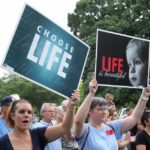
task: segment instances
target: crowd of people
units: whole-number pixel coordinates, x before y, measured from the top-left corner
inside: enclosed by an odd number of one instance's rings
[[[0,149],[5,150],[119,150],[150,150],[150,111],[146,108],[146,104],[149,98],[150,94],[150,85],[143,89],[140,97],[135,108],[131,108],[127,110],[127,115],[123,118],[119,118],[118,112],[114,102],[114,96],[107,92],[104,98],[100,97],[95,97],[98,87],[95,75],[94,73],[89,84],[89,92],[84,100],[75,113],[75,105],[79,102],[80,98],[80,92],[76,89],[70,98],[71,99],[64,100],[60,106],[58,106],[54,103],[43,103],[40,110],[40,115],[42,118],[40,121],[34,112],[32,106],[29,101],[21,99],[16,99],[11,96],[4,97],[0,102],[1,109],[0,114]]]

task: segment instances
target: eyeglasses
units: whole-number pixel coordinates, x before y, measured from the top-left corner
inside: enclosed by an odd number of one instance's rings
[[[50,110],[48,111],[44,111],[42,112],[46,112],[51,113],[56,111],[54,110]]]
[[[104,108],[100,108],[100,110],[107,110],[107,108],[103,107]]]
[[[112,99],[114,98],[109,98],[110,101],[114,100]]]
[[[108,108],[108,105],[104,106],[100,106],[95,108],[98,110],[102,110],[100,111],[107,110],[108,110],[109,106]]]

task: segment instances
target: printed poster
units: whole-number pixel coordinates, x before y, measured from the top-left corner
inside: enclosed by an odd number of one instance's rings
[[[149,72],[148,73],[149,63],[149,41],[145,39],[135,37],[121,34],[99,29],[97,31],[96,56],[96,78],[98,82],[99,85],[108,86],[119,87],[138,88],[140,89],[147,86],[148,82]]]
[[[6,69],[12,71],[25,78],[62,96],[66,97],[70,97],[73,91],[78,88],[80,79],[81,79],[86,61],[89,51],[89,46],[84,43],[76,37],[70,34],[57,25],[52,21],[48,19],[37,11],[32,8],[28,5],[26,5],[12,40],[6,56],[4,60],[3,65]]]

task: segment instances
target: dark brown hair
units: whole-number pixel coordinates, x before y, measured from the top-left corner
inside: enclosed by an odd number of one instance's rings
[[[150,119],[150,110],[145,110],[142,115],[141,119],[141,123],[145,128],[146,126],[145,121],[149,121],[147,120]]]
[[[100,97],[93,97],[92,102],[90,106],[90,110],[94,109],[96,106],[108,106],[108,103],[104,98]]]

